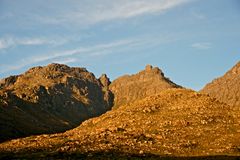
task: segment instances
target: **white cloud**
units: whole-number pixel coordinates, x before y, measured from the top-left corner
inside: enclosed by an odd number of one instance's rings
[[[212,48],[212,44],[208,42],[198,42],[200,43],[195,43],[191,45],[192,47],[197,49],[204,50]]]
[[[94,23],[96,22],[109,20],[116,19],[122,19],[129,18],[141,15],[146,14],[160,13],[166,10],[173,8],[178,5],[181,4],[187,1],[181,0],[173,0],[171,1],[167,0],[161,1],[157,0],[149,0],[145,1],[141,0],[143,1],[129,1],[121,3],[116,3],[116,2],[112,4],[112,7],[107,9],[103,7],[101,10],[98,10],[99,13],[93,12],[91,13],[90,18],[93,22]]]
[[[93,46],[85,47],[83,47],[75,49],[63,51],[50,53],[45,55],[36,56],[32,57],[30,57],[26,60],[25,60],[26,62],[37,63],[54,59],[61,57],[65,57],[72,56],[78,54],[89,54],[97,52],[109,50],[109,49],[119,47],[126,45],[127,46],[133,45],[139,42],[135,39],[127,39],[125,40],[121,40],[109,43],[101,44]]]
[[[34,38],[36,39],[23,38],[25,39],[17,39],[15,42],[17,46],[18,44],[21,45],[36,45],[49,44],[53,42],[51,41],[47,41],[44,39],[40,39]]]
[[[33,64],[44,62],[53,62],[68,63],[73,62],[77,59],[71,58],[68,57],[73,56],[78,54],[93,55],[100,56],[106,53],[111,51],[113,49],[124,46],[125,47],[131,47],[131,45],[136,45],[140,41],[136,39],[127,39],[125,40],[121,40],[109,43],[101,44],[93,46],[83,47],[75,49],[63,51],[61,52],[54,52],[43,55],[41,55],[30,57],[23,59],[18,63],[14,65],[6,65],[1,67],[5,69],[0,69],[0,73],[4,73],[15,70],[18,70],[26,66]],[[56,59],[64,58],[61,60],[56,60]],[[101,54],[98,53],[103,53]]]
[[[113,54],[120,50],[126,52],[134,48],[138,48],[142,46],[146,46],[150,47],[166,43],[169,43],[176,40],[177,39],[173,37],[173,35],[162,35],[159,37],[152,37],[146,36],[130,39],[125,39],[112,42],[108,43],[99,44],[90,46],[81,47],[79,48],[62,51],[57,51],[46,54],[37,55],[20,60],[19,63],[12,64],[8,65],[2,65],[0,69],[0,73],[4,73],[16,70],[18,70],[24,67],[33,65],[34,64],[39,64],[54,63],[52,62],[59,63],[70,63],[74,62],[78,60],[75,56],[81,55],[84,56],[90,56],[95,58],[98,56],[103,56],[109,54]]]
[[[71,24],[89,25],[94,24],[105,21],[120,19],[126,19],[138,16],[150,14],[158,14],[166,11],[186,3],[191,1],[189,0],[120,0],[116,1],[110,0],[101,0],[101,2],[93,0],[90,0],[85,2],[81,1],[75,2],[73,6],[68,7],[68,9],[62,10],[58,13],[48,17],[39,15],[34,15],[41,21],[45,23],[56,24],[68,24],[68,22],[72,22]]]
[[[24,38],[8,37],[3,37],[5,38],[0,38],[0,50],[2,49],[6,49],[8,48],[17,46],[22,45],[26,46],[37,45],[59,45],[64,43],[68,40],[64,39],[60,39],[56,40],[57,39],[38,38]]]
[[[72,63],[77,61],[77,59],[75,58],[64,58],[66,59],[62,59],[54,60],[53,63],[66,64]]]

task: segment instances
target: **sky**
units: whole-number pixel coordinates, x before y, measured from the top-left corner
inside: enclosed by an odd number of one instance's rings
[[[97,78],[104,72],[113,80],[125,74],[133,74],[143,70],[147,63],[158,67],[174,82],[185,87],[197,90],[201,89],[205,84],[222,75],[240,60],[240,0],[50,0],[46,1],[40,0],[0,0],[0,78],[23,73],[30,68],[34,66],[42,66],[52,63],[58,63],[87,68],[88,71],[93,72]]]

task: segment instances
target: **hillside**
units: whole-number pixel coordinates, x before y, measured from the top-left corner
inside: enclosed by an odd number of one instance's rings
[[[69,67],[65,65],[55,64],[51,64],[44,67],[35,67],[20,75],[16,76],[13,76],[0,80],[0,141],[35,134],[52,133],[61,132],[76,127],[83,121],[89,118],[101,115],[111,108],[113,104],[113,98],[112,94],[102,82],[104,82],[104,78],[96,79],[95,76],[84,68]]]
[[[145,70],[139,72],[139,73],[131,75],[127,75],[120,77],[113,81],[110,85],[110,89],[114,95],[114,106],[115,108],[119,106],[127,104],[147,97],[148,96],[153,95],[160,92],[161,91],[170,88],[180,88],[180,86],[174,83],[164,76],[164,74],[158,67],[154,67],[154,69],[151,65],[147,65],[145,69]]]
[[[240,106],[240,62],[239,62],[221,77],[218,78],[213,80],[213,81],[205,86],[200,92],[208,94],[213,97],[217,98],[218,100],[226,103],[233,106]]]
[[[153,159],[158,159],[162,156],[218,156],[222,155],[235,156],[240,156],[240,115],[233,108],[210,97],[190,90],[182,89],[168,89],[157,94],[124,106],[108,112],[99,117],[88,120],[83,123],[78,127],[65,133],[48,135],[32,136],[27,138],[14,140],[0,144],[1,158],[41,158],[48,157],[57,158],[61,157],[82,158],[99,158],[106,159],[126,157],[143,157]]]

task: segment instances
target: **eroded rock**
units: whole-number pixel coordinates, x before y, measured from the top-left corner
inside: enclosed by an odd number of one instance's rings
[[[170,88],[180,88],[182,87],[174,83],[164,76],[164,74],[158,67],[154,67],[150,65],[146,65],[145,70],[139,72],[139,73],[132,75],[127,75],[120,77],[113,81],[110,85],[110,90],[113,92],[114,96],[114,107],[116,107],[127,104],[154,94],[158,93],[163,90]]]
[[[91,73],[84,68],[71,67],[59,64],[51,64],[44,67],[36,67],[32,68],[23,74],[16,76],[11,76],[2,80],[1,83],[0,96],[2,96],[0,110],[0,133],[1,131],[0,141],[12,138],[34,134],[61,132],[79,125],[83,121],[89,118],[101,115],[110,109],[113,104],[113,98],[111,93],[108,88],[109,83],[106,74],[101,81],[105,83],[104,85]]]

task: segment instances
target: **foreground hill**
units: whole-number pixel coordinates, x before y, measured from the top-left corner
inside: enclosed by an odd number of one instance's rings
[[[102,82],[108,81],[107,77],[103,77],[99,80],[95,78],[95,76],[84,68],[72,68],[65,65],[55,64],[51,64],[44,67],[35,67],[18,76],[12,76],[1,80],[0,85],[0,141],[23,136],[28,136],[33,134],[54,133],[64,131],[76,127],[83,121],[89,118],[100,115],[110,109],[113,103],[113,99],[107,85],[106,87]]]
[[[230,105],[236,106],[240,106],[240,63],[239,61],[236,65],[221,77],[218,78],[214,80],[210,83],[205,86],[201,91],[202,93],[206,93],[216,98],[220,101],[224,102]]]
[[[113,92],[114,96],[114,107],[116,108],[119,106],[127,104],[147,97],[148,96],[153,95],[160,92],[160,91],[171,88],[179,88],[181,87],[177,85],[164,76],[164,74],[158,67],[154,67],[154,69],[151,65],[147,65],[145,69],[145,70],[139,72],[139,73],[131,75],[127,75],[120,77],[113,81],[110,85],[110,90]]]
[[[116,109],[108,112],[99,117],[88,120],[75,129],[59,134],[34,136],[22,139],[12,140],[12,141],[0,144],[0,157],[5,158],[42,158],[46,157],[51,158],[67,157],[76,158],[100,158],[104,159],[109,158],[143,157],[153,159],[157,159],[161,156],[213,156],[212,160],[217,156],[222,155],[235,156],[240,155],[240,131],[239,112],[232,107],[218,101],[208,96],[190,90],[182,89],[170,89],[161,92],[158,94]]]

